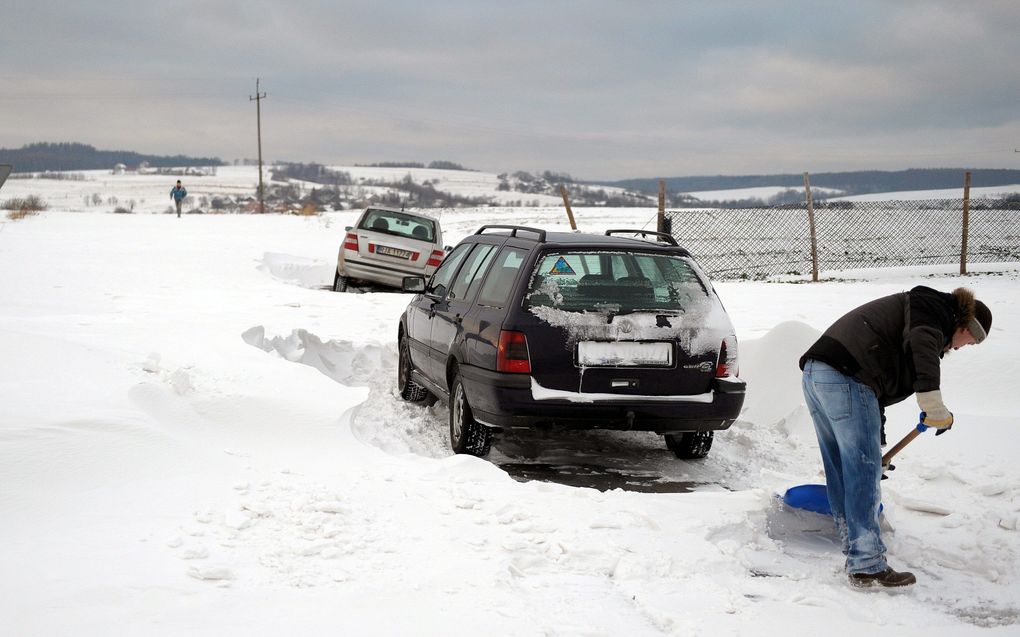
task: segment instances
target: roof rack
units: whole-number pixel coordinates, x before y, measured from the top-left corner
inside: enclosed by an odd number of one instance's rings
[[[546,242],[546,231],[539,229],[524,226],[512,225],[484,225],[475,232],[475,234],[484,234],[485,230],[490,229],[495,229],[510,230],[510,237],[518,237],[517,232],[522,231],[532,233],[538,235],[538,242]]]
[[[615,234],[637,234],[643,237],[651,235],[674,246],[680,247],[678,243],[674,237],[668,233],[659,232],[640,229],[610,229],[605,231],[605,236],[611,236]]]

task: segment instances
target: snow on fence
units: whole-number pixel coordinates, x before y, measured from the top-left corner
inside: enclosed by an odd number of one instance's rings
[[[1020,261],[1020,201],[1000,199],[969,199],[968,237],[965,256],[962,249],[965,216],[963,199],[900,201],[837,201],[813,203],[819,269],[837,270],[924,264],[977,263]],[[813,272],[809,212],[807,203],[782,206],[738,209],[684,209],[665,212],[672,234],[715,279],[763,279],[770,276],[787,274],[804,275]]]

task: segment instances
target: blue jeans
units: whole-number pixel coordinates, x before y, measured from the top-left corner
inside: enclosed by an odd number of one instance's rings
[[[829,504],[842,541],[847,573],[875,573],[883,571],[887,566],[885,556],[886,548],[881,538],[879,523],[881,464],[881,414],[876,395],[871,388],[820,361],[808,359],[803,374],[803,390],[814,424],[824,466]]]

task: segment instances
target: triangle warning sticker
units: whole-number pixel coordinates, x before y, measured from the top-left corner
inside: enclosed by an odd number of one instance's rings
[[[573,275],[575,272],[562,255],[560,256],[553,266],[549,274],[562,275]]]

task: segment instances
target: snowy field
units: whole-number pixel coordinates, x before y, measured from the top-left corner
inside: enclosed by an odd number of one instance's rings
[[[73,180],[11,178],[0,191],[0,202],[12,197],[40,196],[53,210],[75,211],[111,211],[118,206],[130,209],[137,213],[163,213],[173,208],[168,193],[179,177],[189,192],[185,210],[198,205],[201,197],[248,197],[257,192],[258,168],[254,166],[219,166],[215,175],[193,175],[182,176],[132,173],[114,174],[107,170],[74,171],[83,179]],[[496,190],[499,183],[497,174],[471,171],[369,167],[331,166],[331,169],[349,173],[354,183],[349,189],[363,189],[367,192],[384,193],[392,189],[362,185],[366,182],[398,183],[409,174],[416,183],[431,181],[436,190],[466,197],[486,197],[497,203],[522,200],[550,206],[562,205],[561,196],[556,196]],[[267,165],[262,171],[265,185],[270,185],[271,171]],[[322,186],[306,181],[307,189]],[[624,192],[620,189],[607,188],[608,192]]]
[[[825,199],[829,201],[903,201],[937,199],[963,199],[962,175],[960,188],[875,193],[840,197],[841,191],[827,188],[812,187],[813,198],[817,200]],[[687,193],[703,201],[728,201],[757,198],[766,201],[775,196],[791,190],[803,193],[803,189],[775,186],[707,191]],[[1020,184],[990,187],[972,187],[970,193],[971,198],[996,198],[1020,192]]]
[[[179,177],[190,193],[184,210],[197,206],[202,198],[227,197],[238,198],[252,196],[257,190],[259,168],[252,166],[219,166],[215,175],[181,176],[131,173],[113,174],[106,170],[75,171],[83,179],[73,180],[10,178],[0,191],[0,202],[13,197],[40,196],[53,210],[84,212],[109,212],[118,206],[138,213],[165,213],[173,209],[168,193]],[[496,204],[523,201],[550,207],[563,207],[560,195],[529,194],[513,191],[498,191],[499,180],[497,174],[484,172],[410,168],[331,166],[330,169],[350,173],[354,184],[348,188],[383,194],[392,190],[379,186],[364,186],[364,182],[397,183],[409,175],[416,183],[431,182],[436,190],[458,196],[487,198]],[[869,201],[873,200],[962,199],[962,188],[954,189],[903,192],[837,197],[839,191],[822,188],[813,188],[816,199],[831,196],[833,200]],[[753,188],[693,192],[689,194],[704,201],[727,201],[755,198],[766,200],[790,189],[779,185]],[[972,188],[971,197],[998,197],[1020,191],[1020,185]],[[625,189],[590,185],[592,189],[602,188],[611,194],[624,194]],[[271,170],[265,166],[263,177],[266,184],[270,184]],[[320,186],[306,181],[307,189]]]
[[[749,199],[759,199],[766,202],[771,198],[791,190],[803,191],[803,189],[779,186],[766,186],[762,187],[738,188],[710,191],[700,191],[687,193],[702,201],[712,202],[717,201],[729,201]],[[813,198],[821,198],[839,195],[843,192],[833,189],[812,187]]]
[[[81,193],[18,191],[27,182],[13,180],[0,198],[38,193],[52,203],[51,211],[0,226],[0,572],[0,632],[12,635],[796,635],[1020,635],[1020,486],[1015,385],[1020,360],[1020,271],[1017,264],[978,267],[970,277],[954,276],[952,267],[835,273],[836,280],[815,284],[740,282],[716,284],[740,338],[741,374],[750,384],[745,412],[703,461],[680,462],[651,434],[604,434],[613,449],[628,449],[696,485],[688,494],[578,488],[564,480],[521,482],[491,461],[449,454],[444,406],[424,409],[402,403],[395,393],[397,321],[410,297],[394,293],[335,294],[327,290],[339,243],[355,212],[314,217],[119,215],[80,211]],[[966,284],[994,310],[994,324],[987,343],[951,354],[943,364],[943,393],[958,422],[947,436],[924,435],[902,453],[883,488],[890,564],[917,573],[919,584],[899,594],[855,592],[846,585],[841,555],[824,518],[780,510],[773,495],[797,484],[821,481],[821,465],[801,393],[796,359],[830,322],[859,303],[920,284],[944,290]],[[517,223],[564,230],[560,208],[441,211],[445,237],[452,244],[484,223]],[[654,209],[575,209],[582,230],[653,224]],[[898,441],[916,421],[916,405],[910,400],[889,409],[889,439]],[[119,192],[163,211],[171,179],[163,176],[155,194]],[[223,167],[217,177],[187,178],[191,189],[215,182],[233,188]]]

